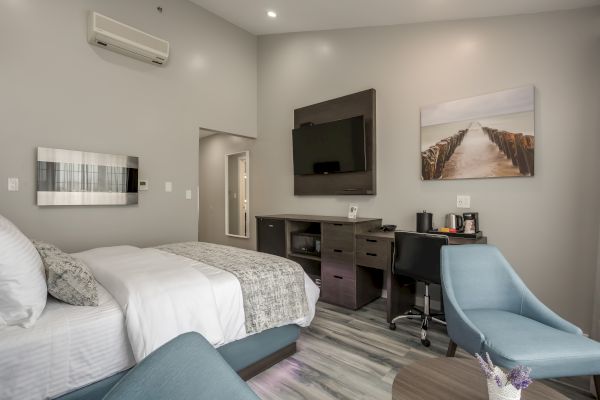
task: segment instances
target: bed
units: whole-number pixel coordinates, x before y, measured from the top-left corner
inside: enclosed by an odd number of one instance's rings
[[[173,248],[145,249],[129,246],[118,246],[92,250],[72,255],[90,266],[98,282],[99,307],[81,307],[68,305],[50,297],[40,318],[32,328],[25,329],[17,326],[10,326],[0,331],[0,399],[39,399],[60,398],[66,400],[83,398],[90,399],[99,398],[122,373],[163,343],[173,337],[191,330],[199,331],[217,348],[234,369],[246,379],[295,351],[295,341],[300,327],[309,325],[314,316],[320,289],[303,273],[303,287],[308,309],[301,317],[254,329],[248,319],[248,306],[243,285],[234,273],[193,259],[192,253],[185,257],[174,253]],[[258,260],[274,256],[228,248],[234,255],[245,254]]]

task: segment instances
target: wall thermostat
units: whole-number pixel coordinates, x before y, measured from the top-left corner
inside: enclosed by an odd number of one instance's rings
[[[146,180],[141,180],[139,181],[138,190],[141,191],[147,191],[148,189],[148,181]]]

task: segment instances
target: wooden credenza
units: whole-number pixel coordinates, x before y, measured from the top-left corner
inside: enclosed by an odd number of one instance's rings
[[[257,216],[257,250],[291,259],[301,264],[308,275],[321,286],[321,300],[326,302],[353,309],[357,309],[379,297],[384,276],[384,270],[371,268],[357,264],[359,244],[356,236],[378,228],[383,220],[376,218],[365,218],[351,219],[340,217],[283,214],[275,215]],[[320,240],[320,251],[316,254],[307,254],[296,251],[292,245],[292,237],[294,233],[307,233]]]

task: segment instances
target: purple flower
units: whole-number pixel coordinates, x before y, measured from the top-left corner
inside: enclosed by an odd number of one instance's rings
[[[530,377],[531,369],[522,365],[519,365],[510,370],[506,377],[506,383],[503,383],[503,378],[499,375],[504,375],[495,372],[495,367],[488,353],[485,354],[485,359],[476,353],[476,357],[488,380],[489,379],[493,379],[498,386],[498,387],[502,387],[506,385],[511,384],[517,389],[521,390],[527,388],[532,383],[532,379]]]
[[[476,357],[478,360],[483,371],[488,379],[493,379],[495,375],[494,371],[493,370],[493,364],[490,364],[483,359],[480,355],[476,353]],[[485,356],[489,359],[489,355]]]
[[[507,380],[517,389],[524,389],[528,387],[532,383],[532,379],[530,378],[531,368],[526,367],[522,365],[518,365],[509,371],[507,376]]]
[[[496,375],[494,376],[495,380],[495,381],[498,387],[502,388],[503,386],[500,376]]]
[[[493,371],[494,369],[494,365],[492,361],[488,352],[486,352],[486,360],[489,366]]]

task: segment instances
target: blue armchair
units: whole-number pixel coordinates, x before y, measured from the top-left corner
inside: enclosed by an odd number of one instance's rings
[[[525,285],[496,247],[487,245],[443,246],[441,257],[441,279],[448,333],[451,339],[447,356],[453,356],[457,345],[472,354],[488,352],[496,364],[508,368],[521,364],[532,368],[532,377],[537,379],[584,375],[593,375],[597,394],[600,399],[600,344],[582,335],[581,329],[563,319],[538,300]]]
[[[249,387],[226,362],[216,349],[199,334],[195,333],[186,333],[170,341],[149,355],[126,374],[106,395],[102,400],[162,400],[166,399],[189,400],[227,400],[231,399],[242,400],[260,400]]]

